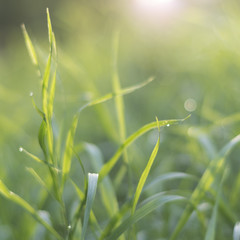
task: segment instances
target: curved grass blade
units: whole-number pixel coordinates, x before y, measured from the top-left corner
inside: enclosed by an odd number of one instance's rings
[[[35,219],[45,227],[48,231],[54,235],[56,239],[60,240],[64,240],[63,239],[56,231],[56,230],[41,218],[36,210],[28,203],[18,195],[10,191],[4,184],[0,179],[0,194],[1,194],[9,200],[15,203],[20,206],[24,209],[30,214],[32,215],[34,219]]]
[[[51,192],[51,191],[48,186],[37,173],[33,168],[26,168],[28,172],[32,175],[41,186],[54,198],[54,196]]]
[[[130,145],[137,139],[145,133],[155,128],[159,127],[172,125],[173,124],[177,124],[182,122],[187,119],[190,115],[183,119],[165,120],[157,122],[153,122],[146,125],[142,127],[126,139],[111,159],[106,163],[104,165],[101,170],[99,174],[99,181],[101,182],[106,175],[110,172],[115,165],[125,149]]]
[[[48,160],[47,153],[47,149],[45,141],[46,131],[46,122],[43,120],[40,126],[38,134],[38,141],[41,148],[44,154],[46,161]]]
[[[119,92],[115,93],[109,93],[90,102],[81,107],[78,111],[79,112],[80,112],[84,109],[88,107],[93,106],[98,104],[103,103],[113,98],[114,97],[122,96],[128,94],[129,94],[145,86],[154,80],[155,79],[151,77],[142,83],[126,88],[120,90]]]
[[[58,173],[62,170],[58,169],[52,165],[45,161],[39,158],[33,154],[29,152],[25,149],[21,147],[19,149],[20,152],[23,152],[31,158],[37,162],[48,166],[49,167],[57,173]]]
[[[64,156],[63,156],[62,177],[62,191],[68,175],[70,171],[71,165],[71,163],[73,151],[74,138],[78,122],[78,115],[75,115],[73,119],[71,127],[68,132],[67,138],[65,146]]]
[[[222,173],[226,165],[226,158],[229,153],[240,141],[240,135],[238,135],[222,148],[218,156],[218,157],[211,161],[208,167],[203,174],[200,180],[191,197],[190,196],[190,201],[194,206],[198,205],[201,200],[204,196],[206,192],[210,191],[212,185],[214,181],[214,179]],[[184,227],[190,216],[193,211],[193,207],[189,204],[184,211],[170,239],[171,240],[175,240],[182,229]]]
[[[104,240],[115,240],[124,233],[127,229],[147,215],[159,207],[171,202],[187,200],[184,197],[176,195],[163,195],[163,193],[161,193],[153,196],[145,200],[141,205],[136,211],[135,213],[127,218],[121,223],[119,227],[118,227],[114,230],[113,231],[110,236],[109,236]]]
[[[52,27],[49,11],[48,7],[46,10],[47,14],[48,31],[49,43],[50,49],[50,53],[52,52],[53,42],[53,36]]]
[[[103,231],[99,239],[100,240],[104,240],[111,232],[115,227],[124,217],[131,208],[131,206],[130,201],[126,203],[125,203],[121,208],[111,219],[108,224]]]
[[[31,40],[28,34],[24,24],[21,25],[21,26],[24,37],[25,43],[29,54],[33,64],[34,64],[37,69],[37,72],[40,77],[41,77],[41,73],[39,64],[36,52],[33,45]]]
[[[132,212],[131,210],[132,215],[134,214],[138,201],[144,185],[151,169],[153,163],[155,159],[158,152],[159,147],[160,143],[160,126],[158,124],[158,118],[157,120],[156,118],[158,127],[159,135],[157,142],[152,152],[148,162],[142,174],[138,183],[136,191],[134,196],[132,208]]]
[[[216,229],[217,217],[219,205],[220,200],[221,196],[221,192],[222,186],[224,179],[225,175],[224,172],[221,181],[220,179],[220,184],[218,184],[217,195],[214,206],[212,213],[212,215],[210,221],[208,225],[207,231],[205,236],[205,240],[215,240]]]
[[[189,174],[181,172],[172,172],[168,173],[161,175],[156,178],[142,189],[145,190],[143,191],[147,190],[153,186],[160,183],[164,181],[170,180],[183,179],[190,179],[196,181],[200,180],[195,176],[190,174]]]
[[[84,240],[85,238],[89,218],[92,207],[96,192],[98,179],[98,174],[93,174],[89,173],[88,176],[88,189],[87,194],[86,207],[84,215],[83,227],[82,229],[81,240]]]

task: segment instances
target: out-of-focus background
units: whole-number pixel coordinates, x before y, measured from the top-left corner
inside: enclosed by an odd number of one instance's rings
[[[119,46],[118,65],[119,75],[122,87],[132,86],[154,76],[155,81],[134,93],[124,97],[127,132],[128,136],[143,125],[154,120],[156,115],[159,119],[185,118],[189,113],[193,114],[184,126],[175,126],[162,130],[162,142],[159,155],[162,163],[157,164],[153,176],[169,170],[188,171],[199,175],[206,165],[207,156],[196,142],[189,135],[188,127],[210,128],[208,135],[218,149],[238,133],[240,126],[237,122],[239,118],[240,94],[239,80],[240,76],[240,8],[238,1],[230,0],[142,0],[120,1],[103,0],[33,1],[26,0],[16,1],[8,1],[0,0],[0,177],[8,187],[31,202],[37,202],[37,185],[25,169],[25,165],[31,165],[32,161],[18,151],[20,145],[37,154],[41,154],[37,139],[38,130],[41,120],[32,105],[29,93],[33,91],[36,102],[40,104],[40,82],[26,49],[20,25],[24,23],[36,49],[43,68],[47,58],[48,50],[46,7],[49,7],[53,28],[56,38],[58,53],[58,72],[57,93],[55,103],[55,116],[60,125],[65,120],[67,124],[77,109],[92,99],[112,91],[112,36],[115,31],[119,31]],[[117,131],[111,130],[117,128],[115,111],[113,100],[103,105],[103,109],[95,108],[85,110],[81,115],[76,137],[76,141],[86,141],[96,144],[102,151],[106,162],[117,148]],[[25,239],[17,236],[31,236],[32,219],[16,206],[0,197],[0,232],[1,240],[10,239]],[[131,159],[133,172],[139,176],[155,142],[155,133],[150,133],[135,145],[138,161]],[[232,171],[237,171],[236,164]]]

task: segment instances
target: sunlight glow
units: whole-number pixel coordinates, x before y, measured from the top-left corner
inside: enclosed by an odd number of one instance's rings
[[[165,11],[166,10],[171,10],[169,9],[174,8],[175,3],[176,5],[176,0],[135,0],[138,7],[145,11],[153,11],[153,12],[161,10]]]
[[[162,17],[164,18],[172,16],[170,15],[175,15],[177,10],[179,10],[179,8],[181,4],[179,0],[134,0],[135,9],[142,17],[145,16],[149,19],[155,18],[158,17]]]

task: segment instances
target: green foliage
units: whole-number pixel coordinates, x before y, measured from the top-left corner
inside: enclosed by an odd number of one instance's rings
[[[0,117],[0,180],[0,239],[35,239],[90,240],[183,239],[208,240],[239,239],[239,205],[240,179],[238,159],[239,153],[239,99],[238,80],[240,72],[238,44],[239,8],[232,0],[220,6],[213,2],[210,9],[201,3],[201,9],[189,1],[179,8],[175,5],[176,17],[167,18],[168,11],[157,16],[142,15],[140,20],[123,3],[109,5],[93,1],[82,3],[70,1],[52,12],[58,21],[53,25],[47,8],[48,38],[41,39],[42,32],[31,26],[26,27],[37,32],[38,42],[31,38],[25,26],[21,25],[27,51],[23,51],[23,45],[16,40],[0,44],[0,101],[2,101]],[[24,57],[27,52],[37,72],[35,81],[31,66]],[[7,49],[11,48],[14,56],[6,57],[1,45],[6,44]],[[33,107],[37,113],[32,112],[30,101],[24,97],[29,89]],[[156,114],[166,120],[151,121]],[[54,31],[59,42],[57,47]],[[10,73],[14,81],[9,81]],[[153,21],[147,21],[151,16]]]

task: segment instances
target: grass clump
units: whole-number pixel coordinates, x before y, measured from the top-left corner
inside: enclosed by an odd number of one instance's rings
[[[209,158],[199,178],[199,173],[192,171],[181,172],[175,171],[154,175],[150,174],[155,166],[160,146],[160,137],[163,127],[181,123],[189,117],[182,119],[158,120],[148,123],[129,135],[127,133],[127,125],[124,100],[125,95],[132,93],[152,82],[155,78],[151,77],[143,82],[133,86],[122,88],[117,68],[119,32],[114,32],[112,42],[112,92],[91,100],[77,108],[71,119],[71,123],[65,135],[56,134],[54,114],[54,104],[58,79],[58,57],[56,41],[51,22],[49,11],[47,9],[47,15],[49,47],[48,55],[44,71],[41,70],[37,53],[24,25],[21,25],[27,49],[41,82],[41,108],[32,93],[30,96],[35,109],[41,118],[41,122],[38,134],[38,142],[42,152],[40,157],[32,153],[22,146],[18,149],[25,154],[44,169],[44,176],[37,167],[28,167],[27,170],[41,188],[41,198],[34,206],[19,195],[14,193],[0,180],[0,194],[24,209],[36,220],[36,226],[40,225],[44,227],[43,236],[48,239],[70,240],[83,239],[115,240],[140,239],[139,235],[143,234],[143,239],[181,239],[183,233],[189,231],[189,220],[194,216],[202,232],[201,239],[210,240],[218,239],[217,226],[225,220],[233,231],[234,240],[238,240],[239,232],[239,224],[234,209],[237,203],[237,195],[235,191],[240,186],[239,175],[231,194],[231,200],[229,204],[224,196],[225,191],[224,187],[229,175],[228,169],[229,165],[228,157],[230,153],[240,140],[239,134],[226,144],[221,150],[217,152],[209,137],[211,129],[188,128],[188,136],[183,125],[181,130],[172,130],[174,137],[183,137],[182,130],[192,144],[200,145]],[[107,134],[117,137],[117,149],[107,161],[103,161],[103,155],[99,147],[91,143],[81,141],[76,142],[78,130],[84,127],[79,122],[86,109],[114,100],[114,108],[116,115],[116,122],[111,122],[110,130],[115,124],[114,133]],[[143,169],[139,167],[137,175],[132,168],[130,149],[139,138],[154,129],[158,132],[158,136],[149,158],[141,162]],[[179,182],[177,189],[163,190],[164,184],[171,182]],[[145,225],[151,225],[154,221],[162,227],[155,229]],[[32,232],[32,239],[38,239],[37,227]],[[117,187],[124,185],[124,198]],[[208,213],[200,207],[204,203],[208,205]],[[153,212],[159,213],[150,223]],[[226,124],[236,118],[234,116],[227,119]],[[219,221],[220,215],[223,220]],[[87,162],[82,159],[87,158]]]

